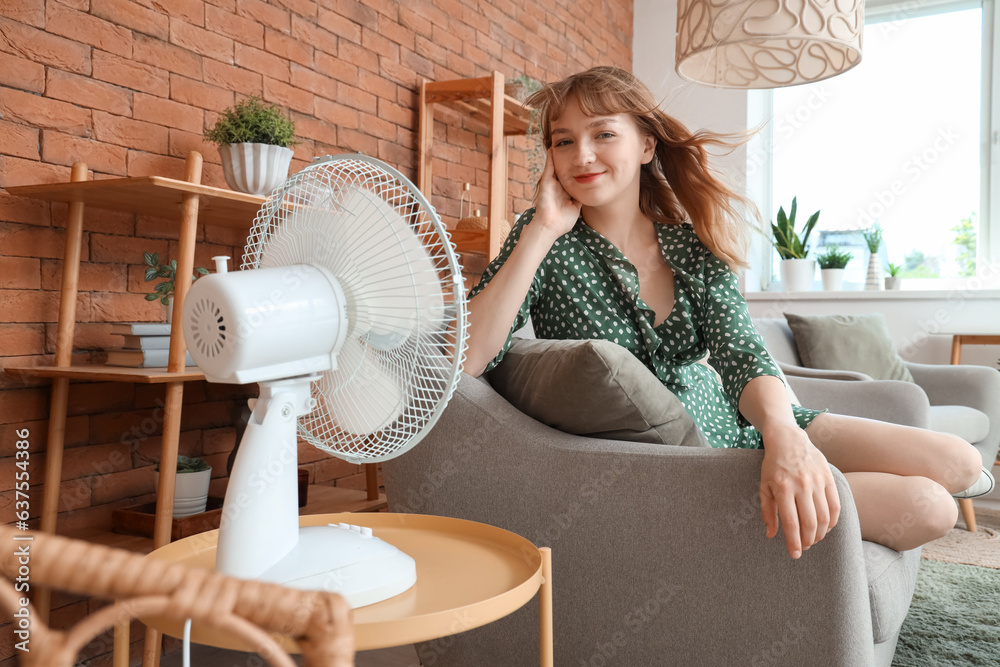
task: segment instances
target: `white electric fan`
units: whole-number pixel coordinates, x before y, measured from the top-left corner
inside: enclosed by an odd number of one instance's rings
[[[389,460],[415,445],[430,431],[452,395],[461,370],[467,325],[462,272],[439,218],[423,196],[404,176],[384,163],[360,154],[321,158],[274,191],[255,218],[240,271],[208,275],[193,284],[184,303],[183,332],[192,356],[210,382],[260,383],[260,392],[239,448],[225,498],[217,552],[217,571],[233,576],[339,592],[356,608],[408,590],[416,580],[414,560],[372,535],[370,529],[345,524],[299,528],[297,494],[297,435],[328,453],[357,464]]]

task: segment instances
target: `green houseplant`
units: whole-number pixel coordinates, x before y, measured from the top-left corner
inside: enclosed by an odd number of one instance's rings
[[[212,127],[205,130],[204,137],[218,146],[227,183],[232,189],[251,194],[267,195],[286,178],[293,153],[290,147],[296,143],[294,136],[294,124],[290,117],[277,106],[264,103],[258,96],[250,95],[223,112]]]
[[[889,263],[887,269],[888,276],[885,277],[884,281],[886,290],[897,290],[901,288],[902,277],[899,275],[903,268],[903,266],[892,263]]]
[[[869,252],[869,261],[865,286],[865,290],[878,290],[882,289],[882,282],[880,279],[880,269],[879,265],[878,254],[882,241],[883,230],[877,222],[861,232]]]
[[[847,265],[853,257],[852,253],[837,246],[830,246],[822,253],[816,256],[816,260],[820,268],[824,291],[837,291],[842,288],[844,271]]]
[[[533,183],[537,181],[545,165],[546,154],[541,135],[541,123],[538,111],[533,108],[529,108],[529,124],[526,135],[529,144],[527,165]],[[525,74],[522,74],[505,82],[505,94],[524,104],[528,97],[537,92],[544,86],[541,82]]]
[[[811,287],[815,270],[815,262],[807,258],[809,250],[808,242],[810,235],[818,221],[820,214],[818,210],[809,217],[803,227],[801,233],[796,232],[795,227],[797,212],[797,197],[793,199],[788,215],[781,206],[778,212],[776,223],[771,223],[773,239],[772,243],[781,258],[780,270],[785,291],[806,291]]]
[[[170,322],[172,318],[172,301],[175,290],[175,281],[177,266],[176,260],[172,260],[167,264],[159,264],[159,257],[157,253],[144,252],[145,276],[145,281],[149,282],[158,279],[163,279],[144,297],[148,301],[154,301],[159,300],[161,304],[167,307],[167,321]],[[192,276],[192,280],[196,280],[199,276],[209,274],[208,270],[202,267],[196,267]]]

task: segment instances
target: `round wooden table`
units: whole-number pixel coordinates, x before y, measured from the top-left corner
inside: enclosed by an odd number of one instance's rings
[[[534,597],[536,590],[540,595],[540,665],[549,667],[553,665],[551,553],[547,547],[539,548],[520,535],[485,524],[451,518],[410,514],[374,513],[344,513],[300,516],[300,526],[343,522],[373,528],[373,534],[416,560],[417,583],[396,597],[353,610],[356,650],[369,650],[414,643],[452,635],[485,625],[516,611]],[[199,568],[214,568],[218,531],[212,531],[182,539],[155,550],[147,556]],[[254,650],[236,637],[204,628],[192,627],[191,642],[241,651]],[[174,637],[182,637],[183,624],[156,617],[142,617],[144,623]],[[289,652],[298,652],[295,642],[288,637],[274,636],[278,643]]]

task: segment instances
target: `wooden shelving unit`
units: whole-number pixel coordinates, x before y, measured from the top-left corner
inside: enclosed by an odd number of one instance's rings
[[[501,73],[494,71],[491,76],[438,82],[423,81],[420,88],[418,168],[418,187],[430,200],[433,180],[432,171],[434,104],[444,104],[473,118],[484,121],[490,127],[490,155],[488,199],[488,226],[486,230],[451,230],[452,239],[466,269],[474,273],[481,273],[486,263],[497,256],[504,240],[501,222],[507,217],[507,137],[527,134],[530,122],[529,113],[518,100],[504,94],[505,79]]]
[[[186,348],[180,326],[172,329],[167,368],[132,368],[90,365],[71,365],[84,212],[86,206],[175,220],[180,227],[176,276],[192,276],[198,224],[248,229],[266,198],[200,184],[202,156],[194,151],[187,156],[185,181],[156,176],[88,181],[86,164],[74,163],[70,182],[11,187],[6,190],[13,195],[69,204],[55,359],[55,365],[5,368],[6,373],[18,378],[52,378],[52,389],[46,457],[45,481],[57,480],[44,485],[40,530],[52,533],[56,531],[69,382],[74,380],[164,384],[165,398],[160,458],[163,462],[177,459],[184,382],[206,379],[199,370],[185,366]],[[378,494],[377,467],[369,463],[366,467],[368,492],[337,488],[330,492],[310,489],[322,506],[312,511],[333,512],[371,511],[386,507],[385,494]],[[170,542],[175,466],[160,466],[153,539],[141,545],[156,549]],[[128,623],[116,627],[114,666],[124,667],[128,661]],[[159,632],[147,628],[143,666],[150,667],[159,663]],[[183,304],[191,279],[177,279],[172,317],[176,323],[182,320]],[[34,605],[42,620],[47,620],[51,602],[49,590],[37,588]],[[86,538],[103,541],[93,530]]]

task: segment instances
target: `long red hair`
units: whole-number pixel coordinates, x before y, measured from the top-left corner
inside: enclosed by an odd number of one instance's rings
[[[717,134],[705,131],[693,133],[660,109],[649,89],[631,73],[617,67],[599,66],[547,85],[529,97],[524,103],[538,111],[545,148],[551,147],[551,122],[561,115],[568,100],[575,99],[587,116],[627,114],[635,118],[641,133],[652,135],[656,139],[655,155],[651,162],[641,167],[639,209],[651,219],[662,224],[677,224],[686,220],[691,222],[700,240],[715,255],[734,268],[747,266],[746,258],[749,232],[753,223],[759,223],[759,212],[753,202],[735,192],[720,180],[709,165],[708,145],[730,150],[749,140],[746,136]]]

